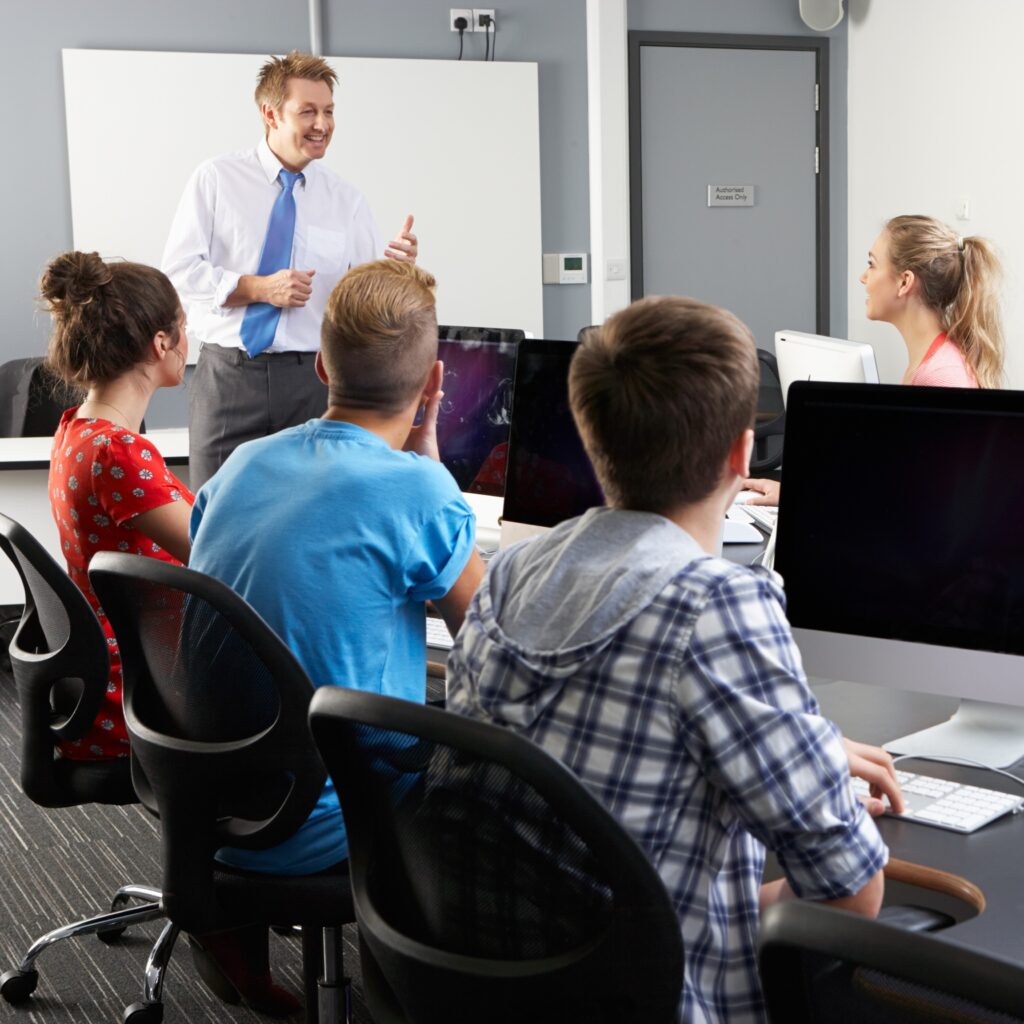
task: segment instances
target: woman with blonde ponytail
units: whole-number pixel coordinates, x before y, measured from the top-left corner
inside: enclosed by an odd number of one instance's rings
[[[860,279],[866,288],[867,318],[892,323],[899,331],[908,349],[908,365],[902,383],[918,385],[997,388],[1002,385],[1004,348],[998,297],[1000,266],[991,244],[981,237],[963,237],[933,217],[911,215],[890,219],[869,252],[868,265]]]
[[[890,322],[898,329],[908,350],[908,365],[901,383],[922,386],[999,388],[1003,382],[1004,344],[998,297],[1001,268],[991,243],[981,237],[962,237],[938,219],[920,215],[898,216],[888,222],[868,253],[868,266],[859,279],[866,290],[866,314],[869,319]],[[746,479],[744,487],[753,493],[746,499],[750,504],[778,506],[781,486],[776,481],[758,478]]]

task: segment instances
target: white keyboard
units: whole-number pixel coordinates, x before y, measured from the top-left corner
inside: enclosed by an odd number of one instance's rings
[[[426,642],[428,647],[450,650],[453,645],[453,639],[443,619],[435,616],[428,615],[426,619]]]
[[[771,506],[743,505],[739,507],[760,527],[769,532],[773,530],[777,521],[778,515],[778,506]]]
[[[905,814],[894,816],[962,833],[970,833],[1009,812],[1018,813],[1024,806],[1024,797],[903,771],[896,769],[896,775],[902,790],[906,807]],[[854,777],[853,786],[856,796],[866,796],[869,791],[868,782]]]

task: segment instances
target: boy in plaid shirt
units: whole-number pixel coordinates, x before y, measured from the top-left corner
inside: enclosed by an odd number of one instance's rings
[[[759,371],[751,332],[733,315],[690,299],[652,296],[636,303],[586,335],[572,363],[569,384],[572,412],[609,503],[542,536],[512,547],[493,558],[449,659],[448,708],[515,728],[567,764],[626,827],[655,864],[677,909],[687,962],[679,1019],[688,1022],[763,1022],[765,1017],[755,957],[759,909],[777,899],[801,897],[874,916],[881,902],[887,848],[850,786],[851,767],[900,806],[890,760],[880,751],[844,742],[835,726],[819,714],[787,622],[781,580],[768,570],[739,566],[715,556],[722,519],[748,471]],[[785,878],[762,885],[765,848],[775,851]]]

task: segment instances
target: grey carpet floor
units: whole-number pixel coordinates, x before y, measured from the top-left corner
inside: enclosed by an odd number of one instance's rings
[[[12,680],[0,671],[0,972],[17,966],[32,940],[52,928],[108,909],[108,899],[120,885],[130,882],[160,886],[158,823],[138,806],[116,807],[89,806],[62,810],[42,810],[25,798],[18,785],[19,718]],[[0,1001],[0,1020],[33,1024],[87,1024],[120,1022],[124,1007],[141,999],[144,964],[162,925],[156,922],[129,930],[122,940],[108,946],[92,935],[60,942],[42,955],[37,963],[40,981],[32,999],[15,1007]],[[269,1019],[241,1007],[227,1006],[209,993],[194,974],[186,943],[179,942],[165,979],[164,1002],[166,1024],[265,1021]],[[275,978],[295,993],[301,992],[301,955],[299,939],[271,935],[271,947]],[[354,1020],[359,1024],[372,1022],[360,999],[355,926],[345,928],[345,970],[353,976]]]

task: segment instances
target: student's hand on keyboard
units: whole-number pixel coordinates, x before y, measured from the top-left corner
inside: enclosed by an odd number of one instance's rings
[[[847,755],[851,774],[866,781],[870,787],[870,795],[862,798],[865,807],[871,816],[879,816],[887,810],[884,798],[888,798],[889,805],[894,813],[903,813],[905,806],[892,757],[883,749],[848,739],[844,737],[842,741]]]
[[[780,484],[774,480],[758,478],[746,478],[743,483],[743,490],[755,493],[746,499],[747,504],[756,505],[779,506]]]

